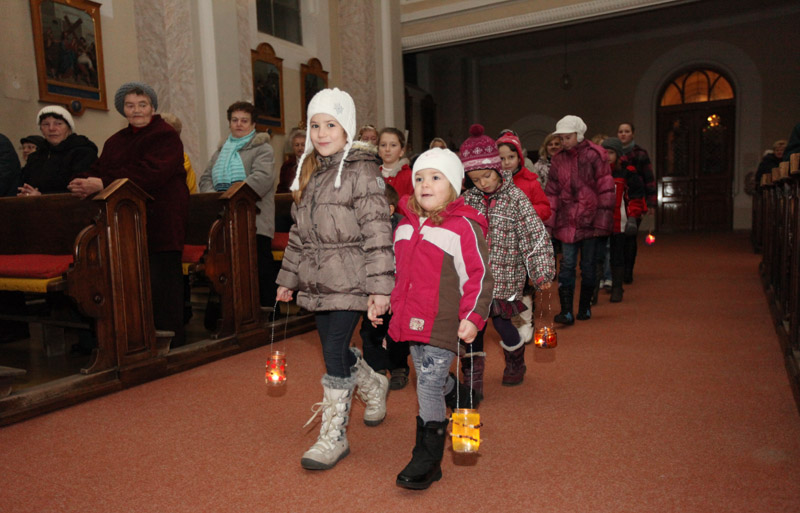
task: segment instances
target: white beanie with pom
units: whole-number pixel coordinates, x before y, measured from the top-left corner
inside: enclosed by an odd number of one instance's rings
[[[334,185],[335,189],[341,187],[341,175],[344,161],[353,143],[353,139],[356,128],[356,111],[353,99],[348,93],[337,88],[320,90],[312,99],[307,108],[306,141],[304,154],[298,159],[296,176],[290,188],[291,192],[299,189],[299,178],[304,160],[313,150],[313,145],[310,138],[311,130],[311,118],[317,114],[327,114],[335,118],[345,131],[346,141],[344,148],[344,154],[340,162],[338,172]]]

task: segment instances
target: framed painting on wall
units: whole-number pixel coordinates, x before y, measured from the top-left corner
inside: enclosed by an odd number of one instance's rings
[[[311,58],[307,64],[301,64],[302,110],[302,119],[307,120],[307,106],[315,94],[321,90],[327,88],[328,84],[328,72],[323,70],[321,63],[317,58]]]
[[[79,115],[86,108],[107,110],[107,101],[104,72],[100,17],[100,4],[89,0],[30,0],[34,42],[40,101],[67,105],[70,111]]]
[[[274,133],[281,134],[285,133],[282,85],[282,59],[276,56],[273,48],[267,43],[260,43],[256,50],[251,50],[254,104],[257,110],[256,126],[258,130],[265,131],[269,129]]]

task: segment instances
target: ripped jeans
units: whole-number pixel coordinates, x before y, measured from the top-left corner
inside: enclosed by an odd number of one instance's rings
[[[410,342],[410,350],[417,377],[417,395],[419,407],[419,415],[425,423],[433,421],[440,422],[447,420],[444,396],[452,390],[455,385],[455,381],[449,377],[449,370],[455,357],[455,352],[426,344]]]

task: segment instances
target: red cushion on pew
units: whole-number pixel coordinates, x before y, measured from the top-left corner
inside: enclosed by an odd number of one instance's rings
[[[272,240],[271,247],[272,250],[281,251],[285,250],[288,244],[289,236],[289,232],[275,232]]]
[[[0,276],[7,277],[44,279],[58,277],[68,270],[69,266],[73,261],[73,255],[67,255],[23,254],[25,255],[0,255]]]
[[[198,263],[206,250],[206,246],[202,245],[184,245],[182,253],[182,262],[187,263]]]

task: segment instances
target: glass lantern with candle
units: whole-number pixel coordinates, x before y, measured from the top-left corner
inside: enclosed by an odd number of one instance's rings
[[[546,326],[541,328],[536,328],[534,335],[534,343],[536,347],[545,348],[553,348],[557,346],[557,334],[555,328]]]
[[[454,409],[452,415],[452,422],[451,435],[453,450],[457,453],[474,453],[478,452],[480,441],[480,414],[474,409]]]
[[[287,379],[286,370],[286,357],[284,351],[273,351],[266,363],[266,371],[265,380],[267,385],[276,387],[284,385]]]

